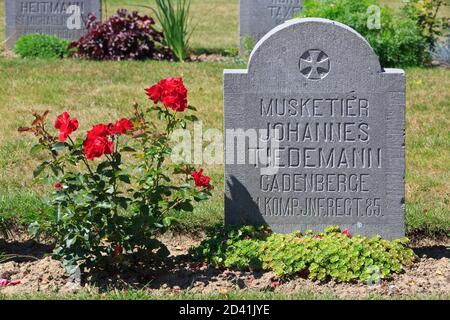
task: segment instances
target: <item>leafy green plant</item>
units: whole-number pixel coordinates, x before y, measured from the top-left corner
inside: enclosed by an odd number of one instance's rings
[[[28,34],[20,37],[16,43],[15,48],[15,53],[24,58],[63,58],[67,56],[68,52],[68,41],[54,36],[43,34]]]
[[[155,0],[157,9],[156,10],[152,8],[158,20],[162,27],[164,35],[164,40],[167,46],[170,48],[177,60],[184,61],[188,58],[189,52],[189,42],[192,32],[189,27],[190,0]]]
[[[421,65],[429,61],[430,57],[427,45],[427,38],[423,36],[422,31],[417,20],[414,15],[407,14],[406,11],[396,12],[386,7],[381,7],[377,0],[362,0],[358,1],[348,0],[305,0],[304,10],[300,14],[301,17],[318,17],[325,18],[341,22],[353,28],[366,38],[373,48],[379,57],[381,63],[384,67],[415,66]],[[374,13],[367,9],[372,6],[376,6],[380,7],[380,29],[372,28],[368,23]]]
[[[423,36],[428,46],[429,50],[433,51],[435,48],[439,38],[443,33],[444,29],[448,28],[448,18],[438,17],[439,10],[444,6],[444,0],[411,0],[404,6],[403,10],[409,17],[417,22]]]
[[[325,281],[331,279],[340,282],[346,282],[358,280],[367,281],[376,277],[381,279],[388,278],[394,273],[400,272],[414,262],[416,257],[412,250],[406,247],[409,240],[405,239],[390,241],[384,240],[377,236],[370,239],[360,236],[351,237],[346,229],[343,233],[338,227],[331,226],[321,233],[315,235],[309,230],[304,236],[298,232],[285,235],[281,234],[269,233],[266,228],[256,229],[252,227],[245,227],[239,231],[234,230],[228,234],[216,235],[206,240],[198,247],[190,250],[194,257],[217,266],[221,266],[229,268],[263,270],[272,270],[280,277],[287,277],[303,273],[313,280]]]
[[[264,227],[245,226],[240,228],[233,228],[230,230],[226,231],[221,228],[216,228],[209,232],[207,239],[202,242],[200,246],[190,249],[190,254],[196,259],[202,260],[219,266],[222,265],[230,267],[232,266],[231,260],[237,260],[233,257],[228,260],[229,255],[235,255],[234,249],[236,245],[241,246],[239,243],[244,240],[250,240],[252,241],[262,239],[269,235],[270,232],[268,228]],[[241,255],[241,259],[248,262],[253,261],[253,254],[258,252],[256,251],[251,252],[244,249],[250,256]],[[249,244],[250,248],[253,244]]]
[[[248,35],[244,35],[241,40],[241,53],[242,57],[247,61],[255,45],[254,40]]]
[[[246,269],[255,270],[259,270],[262,268],[262,264],[261,260],[259,256],[260,246],[260,242],[249,239],[244,239],[237,242],[227,248],[227,253],[226,258],[224,261],[224,266],[228,268]]]
[[[43,114],[34,113],[35,118],[30,127],[20,128],[19,131],[32,133],[40,139],[32,149],[32,154],[48,153],[48,158],[34,170],[34,177],[40,177],[54,184],[54,190],[48,198],[49,208],[56,208],[55,220],[36,222],[30,225],[30,232],[34,235],[44,231],[55,240],[54,256],[63,259],[65,266],[70,270],[77,266],[89,268],[120,264],[124,258],[137,252],[145,256],[167,256],[168,249],[155,238],[156,233],[162,233],[170,227],[173,221],[170,217],[181,211],[192,212],[194,208],[193,203],[207,200],[210,195],[210,178],[203,174],[203,168],[198,171],[187,165],[170,163],[167,159],[171,153],[170,134],[178,128],[185,128],[189,122],[196,121],[196,117],[185,112],[196,109],[187,103],[187,91],[181,78],[168,78],[146,89],[148,95],[155,105],[144,108],[135,103],[133,117],[121,119],[113,123],[95,125],[84,137],[72,138],[74,132],[78,130],[78,121],[66,112],[57,117],[53,127],[59,131],[59,136],[54,135],[46,124],[48,111]],[[162,123],[158,123],[153,119],[160,119]]]

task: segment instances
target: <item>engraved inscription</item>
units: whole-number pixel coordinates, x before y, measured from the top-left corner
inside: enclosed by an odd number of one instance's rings
[[[297,4],[299,4],[299,0],[271,0],[267,8],[270,13],[270,17],[274,20],[276,24],[280,24],[293,17],[301,11],[301,7]]]
[[[86,31],[85,21],[88,14],[93,13],[97,18],[101,18],[101,0],[80,0],[76,1],[64,0],[29,1],[11,0],[5,0],[6,16],[7,45],[11,47],[22,34],[27,34],[40,33],[53,35],[71,40],[76,40],[82,36]]]
[[[265,135],[259,138],[266,141],[276,132],[281,144],[277,149],[266,148],[258,151],[257,155],[275,160],[279,172],[272,175],[261,174],[259,181],[259,195],[254,198],[264,217],[332,217],[336,218],[365,217],[373,219],[381,218],[385,215],[382,194],[376,191],[373,183],[375,175],[382,173],[384,156],[382,147],[377,141],[380,135],[379,129],[372,129],[371,117],[372,113],[370,98],[354,92],[343,97],[322,95],[303,97],[263,97],[258,99],[259,116],[264,120]],[[259,166],[265,165],[260,161]],[[320,54],[313,56],[317,58]]]
[[[22,26],[26,28],[29,27],[43,26],[52,27],[66,28],[69,20],[74,18],[73,13],[75,7],[80,16],[84,11],[84,2],[70,1],[58,1],[54,2],[44,1],[20,1],[17,5],[18,12],[15,16],[15,25],[18,27]],[[77,23],[78,29],[81,29],[81,23]]]
[[[275,27],[295,17],[301,12],[303,5],[303,0],[239,0],[240,6],[240,28],[241,46],[241,53],[244,53],[249,50],[266,34]]]
[[[46,15],[51,14],[65,14],[67,10],[70,6],[75,5],[79,7],[84,12],[84,2],[76,1],[17,1],[19,2],[18,6],[19,10],[18,11],[22,14],[31,14],[35,15],[40,14]]]

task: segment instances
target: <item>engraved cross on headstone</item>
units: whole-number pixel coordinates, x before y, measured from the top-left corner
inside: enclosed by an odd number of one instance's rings
[[[329,58],[327,54],[320,50],[307,50],[302,56],[300,60],[300,70],[303,75],[308,79],[313,80],[318,80],[322,79],[328,75],[330,68],[330,62]]]

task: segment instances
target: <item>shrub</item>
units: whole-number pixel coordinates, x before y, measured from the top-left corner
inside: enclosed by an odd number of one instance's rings
[[[380,58],[380,63],[385,67],[414,66],[421,65],[429,60],[429,53],[427,46],[427,40],[422,34],[417,20],[404,12],[396,13],[390,9],[385,7],[381,8],[381,25],[379,29],[369,28],[368,22],[373,14],[369,7],[375,5],[379,6],[377,0],[362,0],[358,1],[350,0],[309,0],[305,2],[304,10],[301,14],[302,17],[318,17],[325,18],[341,22],[353,28],[366,38]]]
[[[346,229],[343,233],[338,227],[329,227],[322,233],[315,235],[309,230],[304,236],[297,232],[287,235],[270,233],[266,228],[258,229],[246,226],[244,229],[215,235],[201,243],[199,247],[191,249],[191,253],[198,259],[219,266],[241,269],[270,270],[280,277],[288,277],[297,274],[307,274],[310,279],[324,281],[331,279],[340,282],[345,282],[357,280],[364,281],[383,279],[390,277],[393,273],[400,272],[415,261],[416,257],[412,250],[405,248],[409,240],[405,239],[392,241],[383,240],[378,236],[370,239],[360,236],[351,237]]]
[[[189,22],[190,0],[155,0],[156,2],[157,10],[154,10],[155,14],[163,29],[165,42],[172,51],[177,60],[181,61],[185,61],[188,57],[189,41],[191,34],[188,26]]]
[[[439,37],[443,34],[443,30],[449,26],[446,18],[439,18],[438,13],[440,9],[444,4],[444,0],[411,0],[404,6],[403,10],[410,18],[417,22],[421,31],[422,35],[426,41],[428,48],[432,51],[436,46]]]
[[[68,41],[54,36],[43,34],[28,34],[20,37],[16,43],[15,48],[15,53],[24,58],[63,58],[67,56],[68,48]]]
[[[210,179],[203,174],[203,170],[195,171],[191,166],[169,163],[165,160],[171,152],[170,135],[174,130],[186,126],[188,121],[195,121],[195,116],[186,114],[187,109],[196,110],[187,103],[187,90],[180,78],[168,78],[145,90],[156,105],[143,108],[135,104],[133,117],[121,119],[109,124],[97,124],[82,137],[74,138],[74,134],[78,129],[78,121],[66,112],[57,117],[54,126],[59,132],[59,137],[52,133],[45,122],[49,112],[34,115],[35,119],[30,127],[20,128],[19,131],[32,133],[39,138],[39,143],[32,147],[32,153],[47,151],[49,156],[34,172],[35,177],[41,176],[55,184],[49,198],[49,204],[57,209],[55,222],[34,222],[29,229],[34,236],[43,231],[55,239],[54,257],[63,258],[65,266],[70,269],[76,265],[89,268],[110,265],[120,265],[122,258],[140,253],[148,257],[155,253],[163,257],[169,253],[166,247],[155,239],[155,234],[164,232],[171,226],[173,213],[194,211],[193,202],[206,201],[210,195]],[[162,126],[156,122],[155,118],[163,120]]]
[[[87,23],[88,33],[75,42],[73,42],[69,45],[71,57],[76,57],[99,60],[138,60],[151,59],[158,60],[171,59],[172,55],[169,49],[163,45],[164,39],[163,33],[158,31],[154,28],[155,22],[153,18],[139,15],[137,11],[130,14],[124,9],[119,9],[117,13],[104,22],[97,21],[95,16],[89,15]]]

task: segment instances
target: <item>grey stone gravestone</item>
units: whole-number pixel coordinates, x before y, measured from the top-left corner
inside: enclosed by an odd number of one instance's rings
[[[264,35],[275,27],[296,16],[302,9],[303,0],[240,0],[240,28],[241,50],[244,50],[244,42],[249,38],[253,44],[256,44]]]
[[[353,234],[378,235],[390,239],[404,236],[405,108],[405,75],[403,70],[382,68],[376,55],[367,41],[354,30],[342,24],[324,19],[311,18],[291,20],[275,28],[263,38],[253,50],[247,70],[224,70],[225,153],[225,222],[227,226],[246,224],[268,224],[276,232],[304,231],[310,229],[318,231],[329,225],[348,226]]]
[[[24,34],[42,33],[52,35],[71,40],[76,40],[86,33],[85,22],[88,14],[91,13],[101,20],[102,5],[101,0],[79,0],[75,1],[59,0],[48,0],[42,1],[34,0],[5,0],[6,39],[6,43],[8,47],[12,48],[19,37]]]

